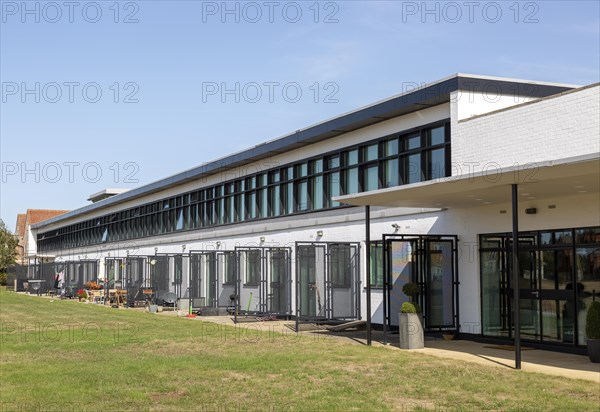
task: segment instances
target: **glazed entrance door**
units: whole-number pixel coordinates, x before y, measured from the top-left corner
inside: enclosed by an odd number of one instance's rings
[[[325,300],[325,267],[326,249],[325,245],[298,245],[297,250],[297,316],[314,318],[318,317],[327,318]]]
[[[268,272],[269,285],[268,295],[268,311],[272,313],[278,313],[282,314],[289,313],[291,305],[290,286],[290,253],[288,249],[278,249],[274,248],[266,251],[269,264],[267,268]]]
[[[534,237],[531,238],[523,237],[519,239],[519,251],[518,262],[519,266],[518,283],[520,298],[519,306],[520,310],[521,336],[526,339],[539,339],[541,331],[540,312],[540,291],[539,278],[537,274],[537,262],[535,250],[527,250],[535,247],[536,242]],[[507,265],[508,284],[510,285],[509,295],[512,310],[511,319],[514,319],[514,305],[512,305],[514,294],[513,290],[514,284],[514,278],[512,268],[512,249],[511,242],[508,242]],[[512,329],[514,333],[514,321],[512,321]]]
[[[190,279],[190,290],[193,308],[213,307],[217,307],[217,281],[216,258],[216,252],[192,252],[190,255],[191,266]]]
[[[541,247],[537,244],[535,236],[520,236],[519,241],[519,273],[521,329],[521,335],[524,339],[543,341],[551,341],[574,344],[575,319],[573,281],[573,256],[571,248],[557,247]],[[512,254],[507,251],[507,271],[509,284],[514,283],[512,275]],[[513,290],[511,286],[509,296],[512,309],[513,295]],[[510,334],[514,336],[514,323]],[[508,251],[512,250],[511,245],[508,241]],[[514,309],[510,313],[514,320]]]
[[[387,299],[388,304],[387,308],[390,314],[389,320],[391,326],[399,326],[399,320],[398,313],[400,313],[402,304],[409,300],[402,291],[402,287],[407,283],[418,281],[418,239],[405,239],[399,240],[393,239],[388,242],[387,247],[387,272],[385,275],[388,280],[388,288],[384,288],[384,292],[388,290]]]
[[[426,259],[426,268],[423,278],[423,301],[425,305],[425,327],[429,329],[442,328],[449,328],[453,327],[455,314],[454,305],[454,265],[453,244],[452,240],[427,240],[425,253]]]
[[[360,307],[359,244],[339,242],[318,242],[310,243],[296,242],[296,307],[297,319],[303,321],[309,320],[314,321],[345,320],[360,319]]]
[[[557,249],[555,250],[543,250],[539,252],[540,260],[539,270],[540,284],[539,292],[541,309],[541,331],[542,339],[546,341],[554,341],[574,344],[575,309],[574,305],[572,272],[573,274],[573,256],[571,249]]]

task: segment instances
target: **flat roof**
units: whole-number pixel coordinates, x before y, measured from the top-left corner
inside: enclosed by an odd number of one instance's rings
[[[556,161],[541,162],[526,168],[513,166],[499,169],[467,174],[389,188],[335,197],[334,200],[350,205],[365,206],[407,207],[448,209],[453,208],[469,208],[511,202],[511,184],[518,184],[520,201],[527,201],[550,198],[557,195],[571,195],[600,192],[600,152],[588,155],[566,158]]]
[[[36,229],[65,220],[144,196],[216,173],[221,169],[240,166],[344,134],[368,126],[430,107],[449,102],[451,93],[460,90],[532,97],[545,97],[579,87],[575,85],[552,83],[457,73],[432,83],[422,85],[397,95],[299,130],[279,138],[259,144],[251,148],[217,159],[205,164],[96,202],[32,226]]]

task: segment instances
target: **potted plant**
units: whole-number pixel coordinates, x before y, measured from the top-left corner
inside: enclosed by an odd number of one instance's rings
[[[88,296],[86,291],[82,289],[80,289],[76,292],[76,296],[80,302],[83,300],[87,299]]]
[[[418,285],[414,283],[406,283],[402,289],[403,293],[408,296],[411,300],[410,302],[404,302],[401,307],[401,312],[399,315],[399,324],[400,346],[401,349],[419,349],[424,348],[424,334],[421,316],[421,308],[415,301],[415,296],[420,293],[420,289]]]
[[[593,301],[588,310],[586,321],[587,347],[588,355],[592,363],[600,363],[600,301]]]

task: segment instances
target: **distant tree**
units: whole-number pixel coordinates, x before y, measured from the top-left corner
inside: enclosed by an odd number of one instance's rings
[[[0,218],[0,272],[5,272],[7,267],[13,265],[15,262],[17,253],[16,248],[18,244],[17,238],[8,230],[4,222]]]

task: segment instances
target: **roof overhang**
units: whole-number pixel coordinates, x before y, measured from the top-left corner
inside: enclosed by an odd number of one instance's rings
[[[523,201],[589,193],[600,193],[600,152],[589,155],[531,164],[526,167],[510,167],[451,177],[390,188],[336,197],[334,200],[350,205],[367,206],[438,208],[442,209],[457,208],[469,208],[511,202],[511,184],[518,184],[519,200]]]

